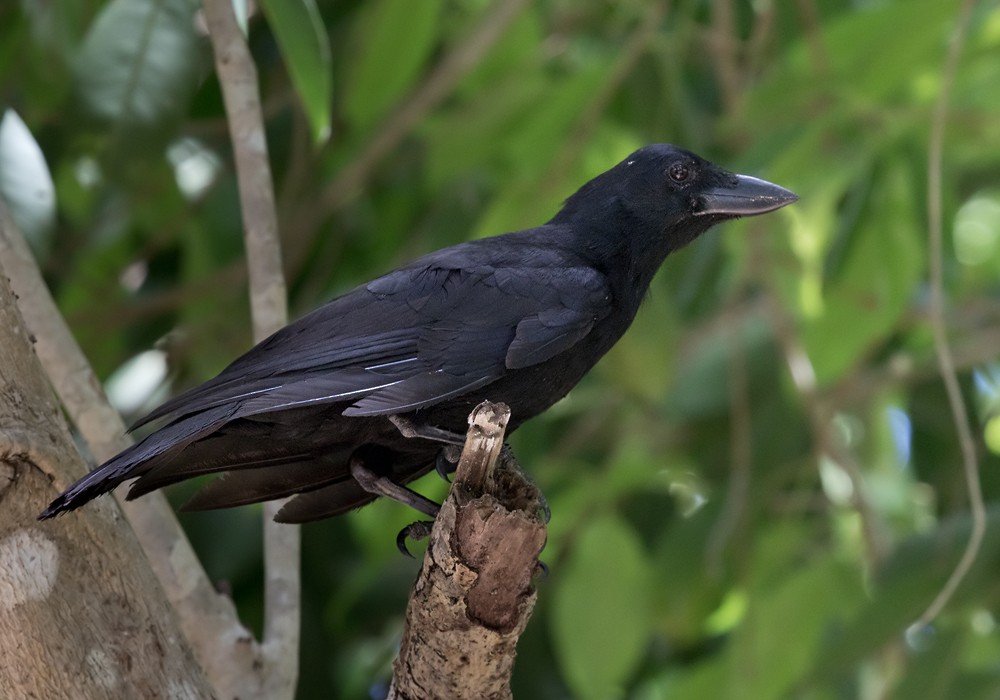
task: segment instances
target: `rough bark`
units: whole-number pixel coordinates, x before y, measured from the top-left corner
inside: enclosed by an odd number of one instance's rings
[[[0,698],[102,699],[112,697],[202,699],[213,695],[174,619],[173,612],[116,502],[106,498],[72,518],[36,523],[35,516],[47,502],[85,470],[37,360],[5,274],[0,269]]]
[[[541,515],[544,504],[536,488],[522,475],[509,450],[503,449],[503,437],[509,415],[507,406],[483,402],[470,417],[470,427],[453,486],[436,519],[420,573],[410,597],[399,657],[396,661],[388,700],[429,700],[435,698],[490,700],[511,699],[509,684],[519,638],[533,611],[536,594],[531,584],[547,531]]]
[[[125,501],[122,494],[119,504],[151,567],[173,608],[180,628],[219,697],[254,697],[245,692],[250,680],[262,687],[260,650],[248,641],[253,635],[240,624],[233,601],[215,590],[165,497],[159,493],[152,493],[137,501]],[[120,415],[109,403],[101,385],[57,308],[23,237],[0,201],[0,266],[6,270],[27,330],[34,338],[34,350],[64,410],[98,463],[106,460],[132,444]]]

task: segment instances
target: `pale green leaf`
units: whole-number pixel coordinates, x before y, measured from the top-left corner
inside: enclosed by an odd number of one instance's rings
[[[344,108],[348,120],[361,130],[369,129],[415,82],[432,50],[439,34],[439,19],[443,0],[381,0],[369,5],[359,50],[346,81]]]
[[[295,89],[303,105],[317,143],[325,142],[330,135],[332,96],[332,62],[330,46],[325,28],[314,0],[262,0],[262,6],[276,38]]]
[[[823,291],[822,300],[815,314],[808,315],[803,330],[806,349],[821,384],[832,382],[850,368],[862,354],[888,339],[902,315],[914,298],[923,270],[925,254],[921,234],[922,226],[916,214],[920,206],[914,195],[911,177],[901,162],[877,178],[873,185],[875,193],[861,218],[841,271]]]
[[[579,535],[568,557],[560,565],[557,595],[552,600],[551,627],[561,668],[576,697],[583,699],[604,699],[623,696],[626,682],[643,657],[651,628],[650,597],[652,578],[647,556],[634,530],[615,514],[594,518]]]
[[[11,216],[37,255],[43,255],[47,251],[55,215],[55,187],[43,153],[26,125],[15,111],[8,109],[0,120],[0,196],[6,201]]]
[[[732,647],[728,656],[730,667],[730,685],[727,697],[742,700],[770,700],[787,696],[788,692],[806,678],[823,640],[863,599],[860,576],[848,566],[829,557],[802,567],[779,578],[761,580],[752,595],[747,617],[735,632]]]
[[[183,113],[195,88],[204,57],[204,45],[194,32],[194,8],[188,0],[112,0],[100,13],[90,28],[84,41],[75,68],[77,90],[89,111],[102,119],[127,125],[150,126],[176,117]]]

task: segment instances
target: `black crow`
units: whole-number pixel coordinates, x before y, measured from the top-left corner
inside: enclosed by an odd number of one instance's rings
[[[485,398],[511,406],[510,432],[566,395],[628,329],[654,275],[665,258],[720,221],[771,212],[798,199],[791,191],[756,178],[730,173],[687,151],[667,144],[642,148],[574,193],[555,217],[543,226],[460,244],[434,252],[335,299],[264,340],[210,380],[166,402],[136,425],[165,418],[165,425],[85,476],[52,502],[40,517],[47,518],[72,509],[134,477],[129,499],[198,475],[222,473],[194,496],[190,509],[220,508],[295,495],[277,515],[281,522],[303,522],[340,514],[387,494],[433,514],[434,507],[402,486],[432,469],[443,442],[464,435],[470,411]]]

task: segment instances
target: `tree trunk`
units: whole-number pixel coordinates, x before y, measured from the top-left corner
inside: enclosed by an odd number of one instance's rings
[[[213,695],[175,622],[173,612],[113,499],[100,499],[71,518],[38,523],[35,518],[47,502],[85,470],[37,360],[5,274],[0,269],[0,698],[90,699],[123,698],[209,699]]]

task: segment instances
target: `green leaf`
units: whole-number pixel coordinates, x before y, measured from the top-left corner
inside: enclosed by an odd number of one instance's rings
[[[875,179],[873,186],[874,195],[860,218],[858,227],[839,275],[829,282],[815,314],[804,323],[803,336],[819,382],[825,385],[842,376],[863,354],[890,336],[897,322],[911,302],[924,267],[924,252],[922,240],[918,236],[923,227],[915,214],[921,208],[914,195],[909,173],[905,165],[900,162]]]
[[[607,62],[596,62],[559,81],[552,81],[543,99],[524,112],[523,118],[503,136],[498,157],[504,161],[510,174],[509,185],[499,192],[476,225],[474,238],[533,226],[555,214],[563,202],[582,182],[578,171],[569,163],[559,172],[551,172],[552,163],[565,147],[565,136],[579,120],[582,112],[610,75]],[[605,170],[616,162],[611,160],[599,172]]]
[[[194,33],[194,10],[188,0],[112,0],[100,13],[90,28],[82,46],[75,71],[78,91],[89,111],[101,119],[130,126],[149,127],[180,116],[185,112],[204,61],[204,44]]]
[[[902,98],[931,99],[936,93],[935,77],[928,80],[927,71],[939,72],[945,49],[948,22],[955,14],[954,7],[938,0],[909,0],[905,2],[866,3],[859,11],[843,11],[823,23],[821,37],[802,32],[769,78],[754,88],[748,117],[751,122],[758,121],[766,128],[797,118],[813,104],[819,107],[819,100],[823,100],[823,111],[843,121],[846,112],[859,107],[886,105]],[[822,46],[822,57],[817,55],[817,46]]]
[[[536,71],[522,75],[499,78],[486,90],[464,103],[445,112],[429,116],[419,128],[430,144],[428,155],[428,177],[432,187],[441,187],[474,167],[492,166],[495,170],[501,162],[507,141],[551,88],[550,81]]]
[[[784,697],[809,671],[824,638],[840,617],[852,611],[862,599],[863,593],[857,573],[850,566],[835,560],[832,555],[790,573],[758,582],[758,589],[753,592],[747,617],[736,630],[729,659],[732,679],[738,679],[738,685],[730,687],[729,697],[745,700],[767,700]]]
[[[937,633],[929,648],[918,651],[906,666],[906,673],[894,690],[892,697],[900,700],[919,697],[923,700],[949,700],[949,698],[971,698],[968,694],[954,695],[954,685],[957,675],[961,672],[964,635],[956,630],[948,629]]]
[[[908,627],[915,622],[947,580],[961,556],[970,534],[970,520],[967,513],[944,521],[932,531],[910,538],[902,543],[882,566],[874,581],[871,601],[862,607],[839,632],[831,637],[815,659],[814,676],[829,677],[849,669],[893,640],[901,640]],[[981,548],[973,564],[948,606],[948,611],[952,611],[967,603],[995,599],[998,590],[996,572],[1000,566],[1000,507],[990,506],[987,512],[987,528]]]
[[[772,348],[769,328],[765,319],[758,315],[748,315],[737,323],[714,329],[702,336],[692,351],[687,352],[675,368],[672,385],[667,398],[667,405],[675,415],[685,418],[702,418],[726,412],[731,404],[729,377],[732,371],[732,357],[738,346],[742,346],[743,360],[751,377],[761,374]]]
[[[553,601],[550,621],[558,659],[567,681],[577,697],[584,699],[620,697],[624,694],[625,683],[643,658],[651,627],[650,605],[652,576],[647,557],[635,532],[616,515],[605,515],[591,520],[580,534],[566,560],[560,565],[558,589]]]
[[[347,79],[344,109],[348,119],[359,129],[366,130],[379,120],[385,111],[406,92],[415,81],[431,52],[438,36],[442,0],[383,0],[371,6],[366,22],[362,22],[363,45]]]
[[[329,136],[331,126],[332,86],[332,62],[330,46],[324,25],[314,0],[262,0],[262,6],[279,46],[293,84],[304,107],[317,143],[324,143]]]

